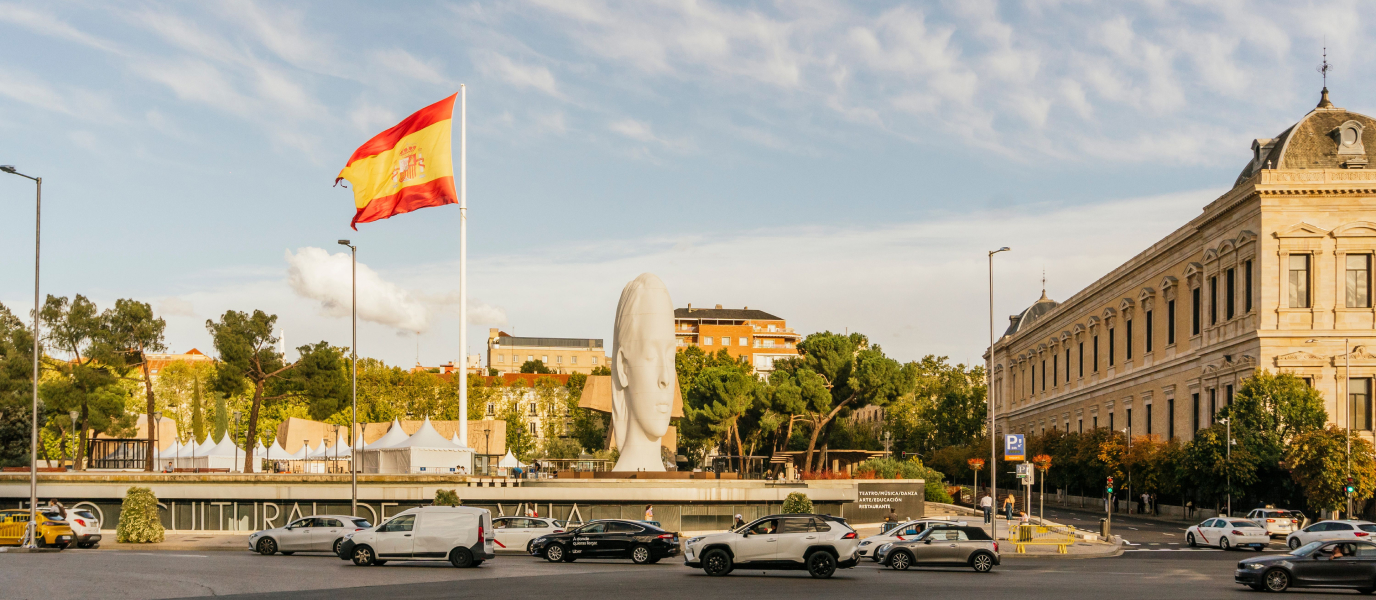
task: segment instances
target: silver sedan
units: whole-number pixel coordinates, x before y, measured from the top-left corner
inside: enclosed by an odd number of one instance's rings
[[[286,556],[297,552],[329,552],[338,553],[339,547],[346,535],[373,526],[364,518],[341,515],[314,515],[296,520],[283,527],[264,530],[252,534],[248,540],[250,549],[266,556],[279,552]]]

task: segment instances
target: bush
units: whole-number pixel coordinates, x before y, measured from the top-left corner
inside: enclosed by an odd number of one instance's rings
[[[116,541],[122,543],[159,543],[164,541],[165,531],[160,519],[156,497],[149,487],[129,487],[123,502],[117,528]]]
[[[793,492],[788,495],[784,501],[782,508],[782,512],[786,514],[809,514],[813,512],[813,506],[809,497],[805,494],[801,492]]]
[[[461,506],[461,500],[456,490],[448,490],[438,489],[432,504],[438,506]]]
[[[926,501],[946,503],[953,503],[953,497],[946,488],[944,474],[923,464],[920,460],[915,457],[906,461],[892,458],[877,458],[868,460],[856,466],[856,479],[922,479],[926,481],[924,496]]]

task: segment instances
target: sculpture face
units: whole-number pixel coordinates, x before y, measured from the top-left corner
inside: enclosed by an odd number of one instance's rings
[[[635,427],[617,427],[617,437],[621,438],[633,429],[638,429],[648,438],[656,442],[666,434],[669,425],[676,381],[674,359],[676,342],[673,330],[673,305],[666,288],[658,278],[650,274],[643,274],[627,286],[623,293],[615,327],[613,366],[614,394],[620,388],[621,402],[614,401],[614,420]],[[616,415],[617,404],[623,406],[623,415]],[[618,444],[625,448],[625,439],[618,439]]]

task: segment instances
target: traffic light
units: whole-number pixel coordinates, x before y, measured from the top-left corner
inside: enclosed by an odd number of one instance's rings
[[[1350,476],[1346,481],[1347,485],[1346,486],[1346,494],[1353,494],[1355,491],[1355,487],[1353,483],[1353,480]]]
[[[1113,492],[1113,479],[1111,476],[1107,478],[1107,493],[1112,494]]]

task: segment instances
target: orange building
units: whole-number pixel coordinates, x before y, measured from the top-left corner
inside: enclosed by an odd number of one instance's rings
[[[784,319],[759,310],[752,310],[747,307],[740,309],[724,309],[719,305],[712,309],[694,308],[689,304],[687,308],[675,308],[675,332],[679,348],[695,345],[708,352],[716,352],[724,348],[732,356],[751,364],[756,372],[767,373],[772,371],[774,360],[798,356],[796,345],[800,337],[793,329],[787,327]]]
[[[145,355],[149,363],[150,375],[155,379],[162,369],[176,362],[203,363],[210,364],[214,363],[214,359],[205,355],[198,350],[194,348],[183,354],[159,353],[146,353]]]

